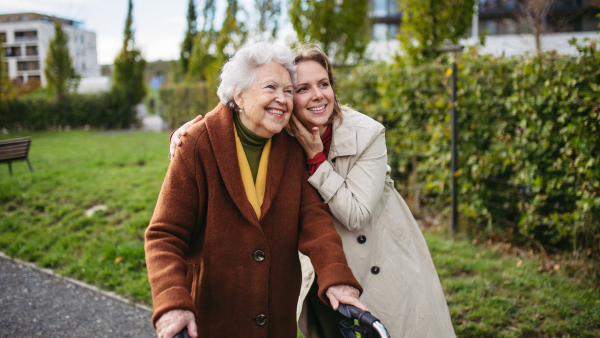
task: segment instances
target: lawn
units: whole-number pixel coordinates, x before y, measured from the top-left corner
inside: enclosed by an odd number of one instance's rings
[[[13,177],[9,176],[7,166],[0,164],[0,251],[56,270],[61,273],[118,293],[136,301],[151,304],[151,298],[144,261],[143,234],[149,222],[168,164],[168,134],[116,132],[72,131],[0,135],[0,140],[29,135],[33,136],[30,157],[35,172],[30,174],[25,162],[13,162]],[[507,254],[501,245],[476,245],[465,239],[453,240],[439,230],[424,232],[445,290],[456,332],[459,337],[600,337],[600,294],[595,283],[568,272],[558,262],[552,270],[540,269],[541,261],[536,256]],[[106,211],[98,211],[89,218],[84,211],[96,205],[106,205]]]

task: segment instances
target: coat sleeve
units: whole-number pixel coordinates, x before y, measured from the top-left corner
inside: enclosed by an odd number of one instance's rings
[[[370,221],[373,212],[383,193],[387,168],[387,151],[385,141],[385,130],[382,129],[372,133],[369,143],[347,175],[345,179],[335,171],[330,162],[326,161],[322,163],[314,174],[309,178],[308,182],[319,191],[334,217],[338,220],[350,231],[359,230]]]
[[[196,157],[196,142],[186,142],[179,150],[180,154],[171,162],[161,189],[153,216],[145,234],[145,248],[146,262],[152,293],[154,313],[152,319],[153,326],[164,313],[175,309],[190,310],[197,316],[191,293],[190,286],[186,278],[187,266],[185,259],[190,250],[190,239],[195,228],[200,215],[204,212],[204,184],[197,174],[198,159]]]
[[[326,290],[331,286],[340,285],[347,285],[355,287],[362,293],[362,288],[348,266],[341,239],[334,227],[331,217],[327,211],[327,205],[322,202],[318,194],[307,181],[309,176],[306,170],[302,183],[302,192],[299,221],[300,227],[298,246],[300,252],[309,257],[318,277],[317,281],[319,286],[318,294],[322,301],[329,305],[329,301],[325,294]]]

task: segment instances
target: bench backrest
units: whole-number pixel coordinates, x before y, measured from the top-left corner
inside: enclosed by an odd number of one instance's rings
[[[0,162],[5,162],[13,160],[26,159],[28,151],[31,141],[31,137],[26,137],[24,138],[13,139],[2,141],[0,141]]]

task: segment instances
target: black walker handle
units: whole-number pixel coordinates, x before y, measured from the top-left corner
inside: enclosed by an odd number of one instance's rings
[[[181,331],[174,336],[172,337],[175,338],[191,338],[188,333],[187,328],[188,327],[186,327],[181,330],[183,331]]]
[[[340,323],[340,328],[344,337],[357,337],[352,331],[361,332],[362,337],[371,338],[389,338],[389,334],[381,322],[368,311],[364,311],[354,306],[340,303],[338,309],[341,314],[350,319],[350,321],[347,319]],[[359,326],[353,325],[353,320],[358,320]]]

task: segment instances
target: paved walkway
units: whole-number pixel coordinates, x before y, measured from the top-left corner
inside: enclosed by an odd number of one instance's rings
[[[156,337],[150,321],[151,315],[148,311],[113,298],[107,295],[78,285],[0,256],[0,337]]]

